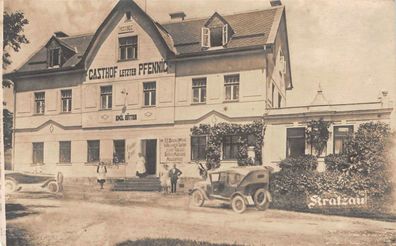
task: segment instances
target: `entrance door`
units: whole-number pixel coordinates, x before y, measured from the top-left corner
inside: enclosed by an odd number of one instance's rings
[[[156,158],[157,140],[153,139],[155,140],[145,140],[145,150],[146,166],[146,170],[148,175],[155,175],[156,173]]]

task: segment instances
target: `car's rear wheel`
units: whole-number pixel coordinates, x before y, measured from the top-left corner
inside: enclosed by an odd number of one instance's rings
[[[194,205],[199,207],[203,206],[205,200],[204,196],[202,192],[198,190],[195,190],[192,194],[192,201]]]
[[[6,179],[5,182],[5,189],[6,193],[12,193],[16,191],[17,189],[17,185],[16,181],[15,181],[11,179]]]
[[[47,186],[48,187],[48,191],[52,193],[55,193],[59,191],[59,186],[55,181],[51,181]]]
[[[268,209],[270,202],[269,198],[267,194],[267,190],[263,188],[261,188],[257,190],[256,191],[254,194],[254,203],[256,207],[256,209],[264,211],[262,210],[264,210]]]
[[[232,209],[237,213],[243,213],[246,209],[246,204],[242,196],[238,195],[237,195],[232,199],[231,203]]]

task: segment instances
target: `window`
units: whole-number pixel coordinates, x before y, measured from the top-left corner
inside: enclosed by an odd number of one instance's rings
[[[60,141],[59,144],[59,163],[71,163],[71,142],[69,141]]]
[[[339,154],[345,152],[345,143],[349,136],[351,136],[353,133],[353,126],[334,126],[334,135],[333,150],[334,154]]]
[[[45,92],[36,92],[35,95],[35,113],[38,114],[44,114],[45,110]]]
[[[202,78],[198,79],[193,79],[192,83],[193,97],[193,103],[205,103],[206,101],[206,78]]]
[[[281,94],[278,93],[278,108],[281,108],[282,98]]]
[[[102,86],[101,89],[101,109],[111,109],[112,107],[112,86]]]
[[[144,106],[155,106],[156,104],[156,82],[146,82],[144,83],[143,83],[144,101]]]
[[[228,160],[230,160],[237,159],[240,146],[240,136],[232,135],[234,136],[224,136],[223,139],[223,159]]]
[[[228,42],[228,24],[224,24],[226,25],[217,25],[209,28],[205,27],[202,28],[201,35],[201,39],[202,47],[217,47],[226,45]]]
[[[49,67],[54,67],[58,66],[59,67],[61,63],[61,49],[59,48],[52,48],[54,49],[49,49]]]
[[[240,80],[239,74],[237,75],[228,75],[224,77],[225,81],[225,85],[224,83],[225,89],[225,100],[230,101],[239,99],[239,78]]]
[[[119,38],[119,60],[123,61],[124,60],[137,59],[137,48],[138,44],[137,40],[137,36],[133,36],[131,37],[125,37]]]
[[[192,136],[191,139],[191,160],[205,160],[206,158],[206,136]]]
[[[72,90],[62,90],[61,92],[61,96],[62,112],[71,112],[72,102]]]
[[[42,164],[44,161],[44,143],[42,142],[36,142],[34,143],[33,144],[33,164]]]
[[[305,128],[291,128],[287,129],[287,150],[286,157],[293,157],[303,155],[305,154]]]
[[[87,156],[87,162],[94,162],[99,161],[100,155],[100,141],[98,140],[88,140],[87,143],[88,147]]]
[[[125,140],[114,140],[113,143],[113,163],[125,163]]]

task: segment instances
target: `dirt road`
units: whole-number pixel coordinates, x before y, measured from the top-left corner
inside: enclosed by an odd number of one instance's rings
[[[8,201],[7,225],[10,239],[14,237],[24,238],[24,243],[34,245],[115,245],[122,242],[148,237],[153,238],[171,238],[188,239],[218,243],[231,243],[254,245],[396,245],[396,223],[365,219],[318,215],[274,210],[263,211],[249,210],[243,214],[236,214],[224,205],[212,203],[205,207],[197,208],[190,206],[188,197],[180,196],[162,198],[160,194],[151,196],[157,200],[155,205],[149,198],[146,202],[123,205],[61,199],[46,197],[38,199],[24,198],[12,199]]]

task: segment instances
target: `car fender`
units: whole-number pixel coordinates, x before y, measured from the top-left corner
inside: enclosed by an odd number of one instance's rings
[[[48,181],[44,181],[46,182],[42,184],[41,187],[43,188],[47,186],[50,182],[56,182],[57,184],[57,180],[53,178],[51,179],[46,180]]]
[[[201,188],[195,188],[191,190],[190,194],[191,196],[193,192],[198,190],[199,191],[203,194],[205,199],[208,200],[209,200],[209,198],[206,192],[206,191]]]
[[[238,195],[242,197],[244,200],[246,205],[250,205],[254,204],[253,201],[253,200],[252,198],[250,202],[247,197],[247,196],[242,193],[238,191],[238,192],[233,193],[230,198],[230,200],[231,202],[233,198]]]

